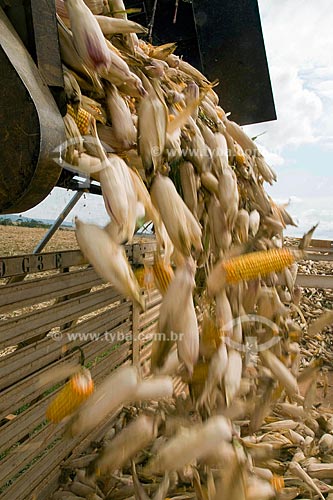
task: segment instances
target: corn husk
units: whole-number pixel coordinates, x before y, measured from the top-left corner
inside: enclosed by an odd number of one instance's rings
[[[118,369],[104,380],[97,388],[93,394],[74,416],[69,425],[68,431],[71,436],[78,435],[91,429],[122,404],[132,399],[136,392],[138,380],[136,368],[132,367],[123,367]]]
[[[152,186],[151,193],[152,201],[160,213],[163,221],[171,240],[174,245],[184,256],[189,256],[192,244],[200,250],[201,248],[201,230],[197,222],[178,194],[172,182],[169,178],[159,175],[157,175]]]
[[[157,456],[152,459],[147,465],[147,469],[151,472],[179,470],[187,464],[208,454],[215,447],[217,440],[227,441],[231,441],[231,433],[227,421],[221,416],[216,416],[209,419],[205,424],[201,424],[188,429],[182,429],[161,448]]]
[[[94,71],[107,70],[111,64],[111,55],[99,25],[96,19],[87,5],[81,0],[66,0],[66,5],[70,20],[74,45],[81,59],[87,67]]]
[[[173,385],[171,377],[163,376],[156,377],[151,379],[142,381],[138,384],[134,397],[136,401],[151,400],[156,400],[158,399],[172,397],[173,391]]]
[[[158,332],[163,333],[165,338],[153,340],[151,359],[151,364],[152,370],[162,367],[171,348],[176,342],[182,342],[183,335],[187,342],[192,333],[193,311],[193,305],[192,292],[195,285],[194,280],[194,269],[192,263],[188,263],[178,268],[173,279],[170,284],[162,302],[159,315],[158,328]],[[192,356],[197,356],[199,345],[199,339],[193,338],[193,348],[185,346],[180,349],[190,368]],[[198,335],[197,326],[196,330],[193,335]],[[178,334],[183,334],[182,336],[178,338]],[[178,346],[178,355],[179,353],[179,344]]]
[[[144,309],[144,302],[140,292],[140,288],[132,270],[127,260],[124,249],[119,245],[114,243],[106,231],[96,225],[83,223],[76,218],[76,235],[80,248],[88,260],[94,267],[97,273],[104,279],[111,282],[117,289],[118,291],[131,298],[139,304],[142,309]]]
[[[138,451],[146,446],[156,437],[157,431],[157,426],[154,417],[150,416],[141,415],[113,438],[109,444],[103,451],[91,467],[91,470],[95,470],[99,474],[109,473],[120,468]]]

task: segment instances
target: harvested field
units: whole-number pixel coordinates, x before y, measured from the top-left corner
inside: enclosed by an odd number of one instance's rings
[[[12,226],[4,226],[0,225],[0,256],[6,256],[32,253],[34,248],[43,237],[48,230],[43,228],[35,228]],[[47,252],[61,250],[73,250],[78,248],[74,231],[60,229],[47,245],[43,251]]]

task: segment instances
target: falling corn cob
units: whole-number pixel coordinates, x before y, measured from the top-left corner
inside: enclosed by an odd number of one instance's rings
[[[89,370],[85,368],[81,368],[80,371],[73,375],[60,392],[55,399],[51,402],[46,411],[46,418],[54,423],[58,423],[66,417],[74,412],[90,395],[94,389],[94,384],[90,374]]]
[[[154,286],[154,277],[153,273],[152,268],[151,268],[147,266],[143,266],[138,268],[134,271],[134,274],[139,284],[140,288],[143,288],[147,290],[151,290]]]
[[[165,294],[169,285],[173,278],[174,274],[171,266],[165,264],[162,258],[156,253],[154,259],[153,270],[154,278],[156,286],[163,296]]]
[[[79,109],[77,113],[75,111],[71,105],[67,105],[67,111],[69,115],[73,118],[79,130],[82,135],[86,135],[90,134],[90,128],[92,116],[91,114],[81,107]]]
[[[277,248],[264,251],[259,251],[223,260],[217,264],[211,273],[208,279],[208,288],[210,295],[216,295],[222,289],[224,285],[233,284],[243,281],[252,280],[261,276],[266,276],[273,272],[277,273],[288,267],[303,256],[303,252],[293,250],[286,248]]]
[[[212,319],[208,313],[204,313],[203,319],[201,327],[200,344],[200,353],[203,357],[207,359],[211,359],[214,354],[217,350],[221,343],[221,333],[220,328],[217,327],[216,322]]]
[[[271,482],[271,484],[274,488],[276,492],[280,492],[285,486],[284,479],[282,476],[277,476],[279,475],[274,474],[270,482]]]

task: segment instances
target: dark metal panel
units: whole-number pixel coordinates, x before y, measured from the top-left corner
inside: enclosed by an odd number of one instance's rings
[[[220,98],[222,107],[227,111],[231,111],[233,120],[243,125],[277,119],[276,115],[262,32],[257,0],[179,0],[178,10],[175,23],[173,22],[175,14],[175,2],[170,0],[158,0],[154,21],[153,38],[154,43],[177,42],[177,53],[205,74],[211,80],[219,79],[220,83],[216,90]],[[145,4],[149,21],[152,17],[154,0],[145,0]],[[130,2],[131,6],[136,2]]]
[[[242,125],[276,119],[276,115],[263,37],[257,0],[193,0],[193,6],[204,73],[212,80],[217,79],[221,82],[217,89],[224,110],[232,112],[231,118]]]
[[[184,60],[188,61],[199,69],[201,69],[200,52],[194,20],[193,13],[192,3],[184,0],[179,0],[178,8],[175,23],[173,22],[175,17],[175,2],[168,0],[158,0],[153,25],[153,40],[154,44],[162,44],[168,42],[177,42],[177,54],[183,56]],[[148,17],[150,22],[152,17],[154,0],[146,0]]]
[[[0,8],[0,157],[0,212],[5,213],[11,213],[24,211],[34,206],[44,199],[51,190],[60,176],[61,168],[51,160],[50,153],[65,140],[64,125],[55,102],[32,59],[2,9]]]

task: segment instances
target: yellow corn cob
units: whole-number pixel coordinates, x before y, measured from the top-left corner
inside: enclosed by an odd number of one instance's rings
[[[82,135],[88,135],[90,132],[90,126],[92,117],[93,116],[81,107],[79,109],[77,113],[76,113],[71,105],[67,105],[67,110],[68,114],[72,117],[77,125],[79,130]]]
[[[167,266],[159,255],[155,254],[153,269],[154,278],[156,286],[163,296],[165,294],[169,285],[173,278],[174,274],[171,266],[169,265]]]
[[[304,257],[304,252],[301,250],[297,250],[285,248],[274,248],[274,249],[259,251],[246,254],[221,260],[213,269],[208,278],[207,284],[209,295],[214,296],[227,285],[237,283],[241,281],[247,281],[255,279],[261,276],[266,276],[273,272],[278,273],[290,266],[296,261]]]
[[[209,363],[207,362],[203,362],[199,361],[194,367],[193,374],[191,378],[191,383],[195,383],[204,384],[207,378],[209,369]]]
[[[137,280],[140,287],[141,288],[145,287],[144,286],[144,277],[145,269],[144,267],[140,267],[134,270],[134,274]]]
[[[212,357],[219,347],[221,343],[222,337],[220,329],[216,325],[215,321],[206,313],[203,318],[201,330],[200,341],[200,351],[201,355],[208,359]]]
[[[265,276],[273,272],[279,272],[293,264],[295,261],[295,255],[287,248],[277,249],[279,248],[266,251],[260,251],[251,253],[228,259],[222,263],[226,276],[226,283],[236,283],[243,280],[251,280],[256,278],[259,276]]]
[[[147,266],[137,268],[134,272],[134,274],[139,284],[140,288],[144,288],[147,290],[154,288],[154,277],[152,269]]]
[[[246,160],[243,149],[241,147],[238,143],[235,143],[235,147],[236,157],[235,155],[236,162],[238,165],[243,166]]]
[[[74,374],[62,389],[54,400],[51,402],[46,411],[46,418],[54,423],[58,423],[67,416],[71,414],[80,406],[82,402],[86,400],[94,390],[94,385],[89,370],[82,368],[78,373]]]
[[[272,480],[271,478],[271,483],[274,488],[277,492],[279,492],[285,487],[284,478],[281,476],[275,475],[274,473]]]

